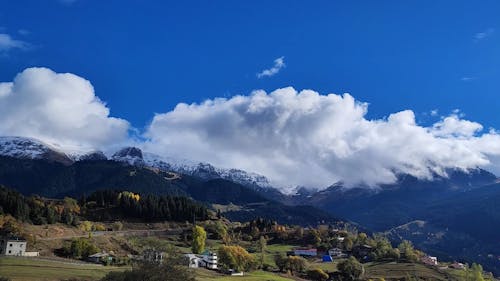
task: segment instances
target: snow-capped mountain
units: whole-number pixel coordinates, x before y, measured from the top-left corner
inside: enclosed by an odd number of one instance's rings
[[[48,144],[38,140],[32,138],[16,137],[4,137],[0,136],[0,155],[4,156],[8,156],[16,158],[27,159],[42,159],[50,161],[57,162],[68,165],[74,162],[67,154],[60,150]]]
[[[216,167],[208,163],[203,163],[170,157],[165,157],[142,151],[141,149],[134,147],[124,147],[108,157],[102,151],[93,151],[85,153],[66,153],[56,147],[32,138],[18,137],[0,137],[0,155],[24,159],[42,159],[67,165],[80,161],[113,160],[135,166],[144,166],[157,168],[164,171],[169,171],[198,177],[206,180],[220,178],[228,180],[251,187],[258,188],[267,188],[271,187],[268,179],[264,176],[255,173],[251,173],[237,169],[225,169]]]
[[[248,186],[260,188],[267,188],[271,187],[268,179],[264,176],[255,173],[251,173],[237,169],[226,169],[215,167],[208,163],[204,163],[170,157],[164,157],[154,154],[146,152],[142,152],[139,148],[133,147],[125,147],[114,154],[111,158],[113,160],[127,163],[131,165],[142,166],[147,166],[157,168],[164,171],[169,171],[198,177],[206,180],[220,178],[228,180]]]

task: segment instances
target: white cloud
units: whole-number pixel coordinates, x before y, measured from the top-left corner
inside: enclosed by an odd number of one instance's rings
[[[17,49],[25,49],[29,47],[29,43],[20,40],[16,40],[12,38],[9,34],[1,33],[0,34],[0,53],[10,51],[8,50]]]
[[[475,41],[479,41],[491,36],[492,35],[493,35],[495,31],[496,30],[492,28],[488,28],[488,29],[482,32],[477,33],[474,35],[474,39]]]
[[[438,109],[433,109],[435,110],[431,110],[430,113],[431,116],[437,116],[439,113]]]
[[[339,95],[333,94],[325,95],[309,90],[298,92],[292,88],[283,88],[270,93],[255,91],[249,96],[236,96],[232,98],[208,100],[200,104],[178,104],[173,111],[156,115],[144,135],[149,139],[144,145],[146,149],[157,153],[209,162],[219,166],[238,168],[267,175],[277,186],[290,187],[298,185],[323,188],[341,180],[349,185],[362,184],[373,186],[394,181],[398,173],[407,173],[422,178],[431,178],[434,173],[444,175],[447,168],[465,169],[492,165],[490,159],[500,156],[500,137],[494,130],[480,135],[481,124],[462,119],[458,111],[429,127],[417,125],[413,111],[408,110],[393,113],[386,119],[366,120],[368,105],[357,101],[349,94]]]
[[[258,78],[269,77],[273,76],[280,72],[281,69],[285,67],[284,58],[283,56],[274,60],[274,64],[273,67],[264,70],[259,73],[257,73],[257,76]]]
[[[237,168],[266,175],[279,187],[288,188],[299,186],[322,188],[341,180],[350,186],[360,184],[371,186],[394,182],[398,173],[407,173],[420,178],[430,178],[436,173],[444,175],[447,168],[465,169],[478,167],[485,167],[495,172],[500,172],[500,134],[496,131],[482,132],[483,128],[481,124],[464,119],[464,115],[458,109],[428,127],[416,123],[414,113],[409,110],[394,113],[383,119],[367,119],[368,104],[357,101],[349,94],[339,95],[333,94],[323,95],[311,90],[297,91],[290,87],[267,93],[261,90],[255,91],[250,96],[237,96],[227,99],[218,98],[198,104],[179,104],[171,111],[155,115],[143,135],[146,141],[142,142],[131,140],[128,132],[132,129],[126,120],[110,117],[109,109],[95,94],[90,82],[76,75],[67,73],[57,73],[45,68],[29,68],[18,74],[12,82],[0,83],[0,135],[26,136],[57,144],[66,149],[105,149],[115,145],[133,142],[146,150],[162,155],[207,162],[222,167]]]
[[[51,143],[56,143],[65,148],[80,148],[84,149],[99,148],[125,141],[128,135],[129,123],[122,119],[110,117],[109,110],[104,103],[95,96],[94,89],[89,81],[70,73],[56,73],[46,68],[29,68],[18,74],[12,82],[0,83],[0,110],[1,114],[0,135],[6,135],[32,137]]]

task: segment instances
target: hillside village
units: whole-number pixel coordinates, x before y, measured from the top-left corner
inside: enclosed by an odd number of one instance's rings
[[[28,207],[34,202],[50,211],[40,212],[46,215],[36,218],[44,223],[34,224],[29,210],[26,216],[5,204],[0,218],[1,240],[0,274],[15,280],[36,280],[27,278],[19,271],[12,271],[12,261],[22,258],[28,269],[40,262],[75,264],[85,267],[100,266],[100,276],[85,277],[80,280],[97,280],[106,276],[107,272],[132,272],[143,269],[142,264],[155,264],[157,268],[175,265],[177,269],[198,280],[217,280],[226,276],[233,278],[250,278],[254,276],[271,276],[266,278],[280,280],[351,280],[381,278],[388,280],[408,279],[413,280],[481,280],[468,277],[473,275],[492,280],[493,276],[475,264],[469,265],[456,261],[441,261],[414,248],[410,242],[404,241],[398,245],[392,245],[388,239],[379,234],[369,235],[357,230],[353,225],[321,225],[305,227],[297,225],[283,225],[271,220],[259,218],[244,223],[227,220],[222,212],[215,210],[204,210],[196,208],[198,215],[190,220],[190,216],[182,216],[182,210],[178,207],[170,209],[169,216],[177,220],[164,220],[160,217],[150,222],[134,219],[134,206],[147,198],[136,193],[112,191],[94,194],[83,199],[46,200],[39,197],[26,198],[4,188],[4,196],[17,199],[11,201],[25,200]],[[60,280],[55,275],[45,280]],[[108,218],[103,220],[86,220],[100,217]],[[47,215],[55,217],[49,224]],[[400,268],[411,265],[412,270]],[[151,202],[158,200],[150,196]]]

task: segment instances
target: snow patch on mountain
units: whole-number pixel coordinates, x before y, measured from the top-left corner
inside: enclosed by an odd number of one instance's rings
[[[196,162],[190,160],[171,157],[164,157],[149,153],[144,153],[144,163],[148,166],[154,167],[166,171],[171,171],[198,177],[207,180],[220,178],[235,182],[243,185],[253,187],[270,188],[271,186],[269,180],[264,176],[254,173],[252,173],[237,169],[227,169],[216,167],[208,163]]]
[[[227,169],[216,167],[208,163],[195,162],[190,160],[152,154],[135,147],[124,147],[108,157],[102,151],[80,152],[70,152],[66,153],[53,146],[32,138],[18,137],[0,137],[0,155],[13,157],[23,159],[42,159],[59,162],[66,164],[70,164],[77,161],[95,161],[108,159],[136,166],[157,168],[164,171],[169,171],[198,177],[207,180],[220,178],[235,182],[247,186],[257,188],[270,188],[271,185],[268,179],[260,174],[252,173],[237,169]]]
[[[50,150],[57,151],[57,149],[47,144],[35,139],[30,138],[18,137],[0,137],[0,155],[4,156],[8,156],[17,158],[28,159],[40,159],[44,157]],[[57,152],[64,153],[59,151]]]

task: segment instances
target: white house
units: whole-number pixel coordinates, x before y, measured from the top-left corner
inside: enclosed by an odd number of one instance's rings
[[[206,252],[202,253],[202,260],[206,268],[211,269],[217,269],[218,261],[217,255],[215,252],[205,251]]]
[[[17,237],[8,237],[10,238],[4,237],[6,238],[0,238],[0,255],[15,256],[25,256],[27,243],[24,239]]]
[[[342,258],[348,256],[339,248],[333,248],[329,250],[328,249],[328,254],[333,258]]]
[[[202,260],[202,258],[197,255],[193,254],[185,254],[185,256],[188,260],[188,267],[191,268],[199,268],[201,264]]]
[[[207,251],[206,251],[200,255],[192,254],[185,254],[185,256],[188,260],[188,266],[191,268],[195,268],[204,267],[208,269],[217,269],[218,265],[217,254],[213,252]]]
[[[435,266],[439,264],[438,263],[437,257],[429,256],[423,256],[421,259],[421,260],[424,264],[431,265]]]

